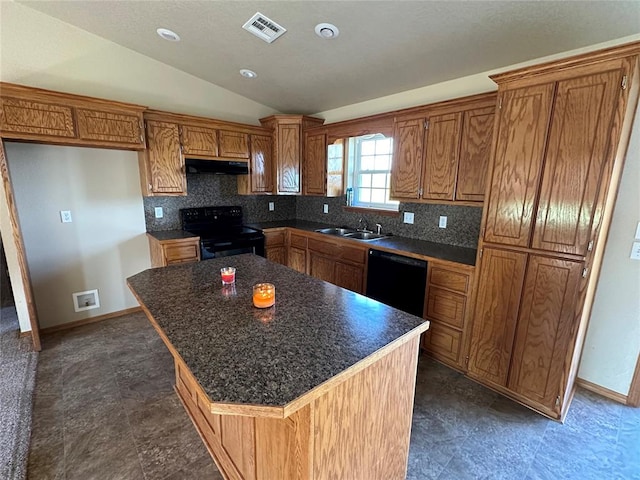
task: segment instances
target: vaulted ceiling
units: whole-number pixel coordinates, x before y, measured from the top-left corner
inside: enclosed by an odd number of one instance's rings
[[[20,3],[285,113],[314,113],[590,45],[640,33],[640,1],[316,1],[229,1],[165,0],[161,1],[103,0],[51,1],[17,0]],[[258,10],[288,30],[270,45],[240,28]],[[314,26],[322,22],[334,23],[341,32],[338,37],[329,41],[314,34]],[[170,28],[181,36],[181,42],[168,42],[155,34],[158,27]],[[254,79],[242,78],[238,72],[242,67],[254,70],[259,76]]]

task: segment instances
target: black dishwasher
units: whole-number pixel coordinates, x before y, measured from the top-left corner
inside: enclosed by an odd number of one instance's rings
[[[368,267],[366,296],[406,312],[422,317],[423,313],[427,272],[427,262],[422,260],[376,250],[370,249],[368,253]]]

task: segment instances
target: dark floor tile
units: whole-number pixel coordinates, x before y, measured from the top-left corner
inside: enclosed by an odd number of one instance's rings
[[[33,401],[31,444],[32,449],[42,445],[46,447],[49,443],[53,445],[63,440],[64,428],[64,412],[63,401],[61,396],[46,394],[42,394],[36,390]]]
[[[97,479],[104,480],[143,479],[143,474],[135,444],[129,430],[128,422],[123,419],[118,419],[106,425],[97,427],[69,439],[65,438],[65,474],[67,480],[77,480]]]
[[[27,466],[27,480],[65,480],[64,461],[64,443],[61,437],[59,440],[53,441],[39,442],[36,444],[31,444]]]
[[[189,464],[185,467],[163,478],[162,480],[183,480],[188,478],[190,480],[224,480],[223,477],[215,465],[209,454]]]
[[[83,408],[75,408],[66,410],[65,415],[64,430],[65,438],[73,438],[82,434],[95,428],[104,427],[115,422],[118,423],[127,422],[127,418],[122,403],[118,400],[113,400],[108,398],[105,400],[88,403]]]
[[[412,444],[410,448],[409,454],[407,474],[407,480],[424,480],[437,479],[444,469],[443,465],[434,460],[429,449],[425,449],[417,448]]]
[[[190,421],[187,419],[171,428],[158,433],[144,442],[137,442],[139,453],[140,462],[147,480],[159,480],[186,468],[191,464],[208,456],[208,452]]]
[[[179,426],[185,426],[194,429],[180,401],[175,393],[171,393],[161,399],[151,402],[145,401],[125,400],[124,403],[134,438],[138,444],[146,443],[159,436],[164,436]]]

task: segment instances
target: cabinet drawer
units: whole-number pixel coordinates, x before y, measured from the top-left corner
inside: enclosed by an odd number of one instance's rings
[[[306,249],[307,247],[307,237],[301,235],[293,234],[294,233],[290,234],[290,246],[302,249]]]
[[[285,244],[285,234],[284,230],[279,232],[271,232],[265,233],[265,246],[269,247],[270,246],[281,246]]]
[[[342,246],[341,253],[341,258],[347,260],[358,263],[363,264],[365,263],[367,252],[367,250],[355,247],[346,246]]]
[[[183,244],[179,244],[175,245],[164,245],[164,253],[167,264],[175,263],[179,263],[198,260],[198,245],[190,244],[185,245]]]
[[[465,294],[469,293],[470,285],[470,278],[469,274],[455,271],[444,268],[438,265],[431,264],[429,276],[429,284],[434,285],[448,289]]]
[[[449,361],[459,364],[459,359],[461,343],[462,333],[456,330],[436,322],[432,321],[429,329],[426,333],[423,342],[424,348],[433,353],[435,357],[440,356]]]
[[[308,247],[309,249],[325,255],[334,257],[338,257],[340,252],[340,248],[338,245],[331,243],[314,239],[308,239]]]
[[[437,320],[445,323],[451,326],[463,328],[465,306],[466,300],[464,296],[450,292],[434,286],[428,286],[427,309],[426,315],[430,319]]]
[[[70,138],[76,138],[72,108],[67,106],[9,98],[1,98],[0,103],[0,129],[4,132],[10,132]]]

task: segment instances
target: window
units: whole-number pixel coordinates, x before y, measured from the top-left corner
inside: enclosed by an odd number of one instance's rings
[[[353,188],[353,206],[369,208],[392,210],[398,211],[399,201],[390,200],[390,175],[393,147],[393,137],[385,137],[382,133],[348,138],[347,177],[347,187]]]

